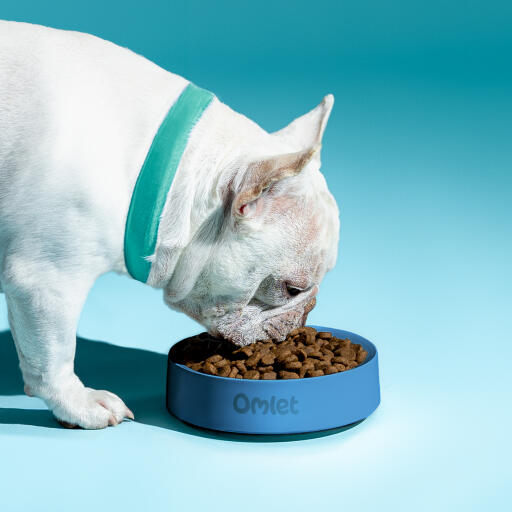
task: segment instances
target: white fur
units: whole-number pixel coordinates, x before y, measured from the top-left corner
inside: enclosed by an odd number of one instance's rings
[[[86,34],[21,23],[0,21],[0,288],[6,295],[9,317],[27,393],[42,397],[59,420],[87,428],[101,428],[133,415],[114,394],[85,387],[73,371],[77,320],[89,289],[99,276],[110,271],[126,273],[123,251],[125,221],[135,180],[161,120],[188,82],[128,50]],[[319,144],[332,106],[330,95],[315,109],[276,134],[268,134],[256,124],[215,99],[193,130],[165,205],[148,285],[164,289],[167,304],[200,320],[212,333],[223,334],[241,345],[271,335],[279,339],[289,328],[300,324],[323,276],[335,263],[339,229],[338,212],[320,171],[319,153],[295,176],[282,179],[249,203],[243,215],[234,215],[229,209],[232,199],[243,191],[255,162],[272,162],[275,155],[300,151]],[[281,296],[283,279],[294,280],[307,291],[292,299]]]

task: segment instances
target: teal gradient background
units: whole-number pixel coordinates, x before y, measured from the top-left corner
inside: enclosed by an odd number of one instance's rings
[[[132,377],[136,389],[123,396],[139,420],[101,431],[69,431],[58,428],[40,400],[23,396],[20,384],[12,384],[15,361],[9,351],[5,302],[0,295],[1,358],[0,363],[0,510],[163,510],[305,510],[511,510],[511,376],[512,142],[512,3],[488,1],[302,1],[218,2],[124,1],[2,1],[0,17],[89,32],[128,48],[216,93],[220,99],[269,130],[277,130],[318,103],[327,92],[335,94],[335,105],[323,142],[322,169],[341,210],[341,240],[337,267],[326,276],[309,322],[355,331],[373,341],[380,352],[382,404],[372,416],[355,428],[316,435],[266,439],[210,433],[181,425],[165,413],[161,401],[164,384],[142,362]],[[133,354],[161,369],[164,355],[175,340],[198,331],[198,324],[165,308],[159,292],[123,277],[108,275],[100,279],[91,292],[78,327],[80,337],[114,343],[127,362]],[[124,373],[115,356],[96,378],[113,378]],[[84,341],[78,350],[95,347],[104,345]],[[91,360],[91,380],[96,368]]]

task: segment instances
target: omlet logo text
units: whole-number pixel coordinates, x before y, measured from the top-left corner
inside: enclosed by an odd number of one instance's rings
[[[277,399],[274,395],[269,400],[256,397],[251,399],[244,393],[235,394],[233,401],[233,407],[236,412],[243,414],[250,412],[254,414],[259,413],[266,414],[269,412],[274,415],[276,414],[284,415],[289,413],[298,414],[299,412],[296,408],[298,402],[293,395],[289,400],[284,398]]]

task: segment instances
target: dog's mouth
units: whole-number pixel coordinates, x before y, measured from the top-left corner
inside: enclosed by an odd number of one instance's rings
[[[227,339],[240,346],[247,345],[253,342],[270,338],[276,341],[283,341],[290,331],[305,324],[308,315],[316,304],[316,296],[319,286],[315,286],[302,296],[296,297],[283,306],[277,307],[269,307],[257,300],[251,300],[248,305],[241,309],[218,318],[209,328],[209,334]]]

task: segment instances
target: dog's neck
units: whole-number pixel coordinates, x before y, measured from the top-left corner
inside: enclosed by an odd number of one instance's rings
[[[184,252],[204,222],[220,209],[224,208],[230,184],[237,173],[242,151],[248,140],[259,139],[267,135],[260,127],[245,117],[235,112],[215,98],[192,131],[165,204],[160,223],[155,254],[147,284],[159,288],[164,287],[171,279],[181,258],[188,258]],[[201,265],[200,254],[195,254],[196,265]],[[187,266],[188,262],[180,261],[180,267]]]

